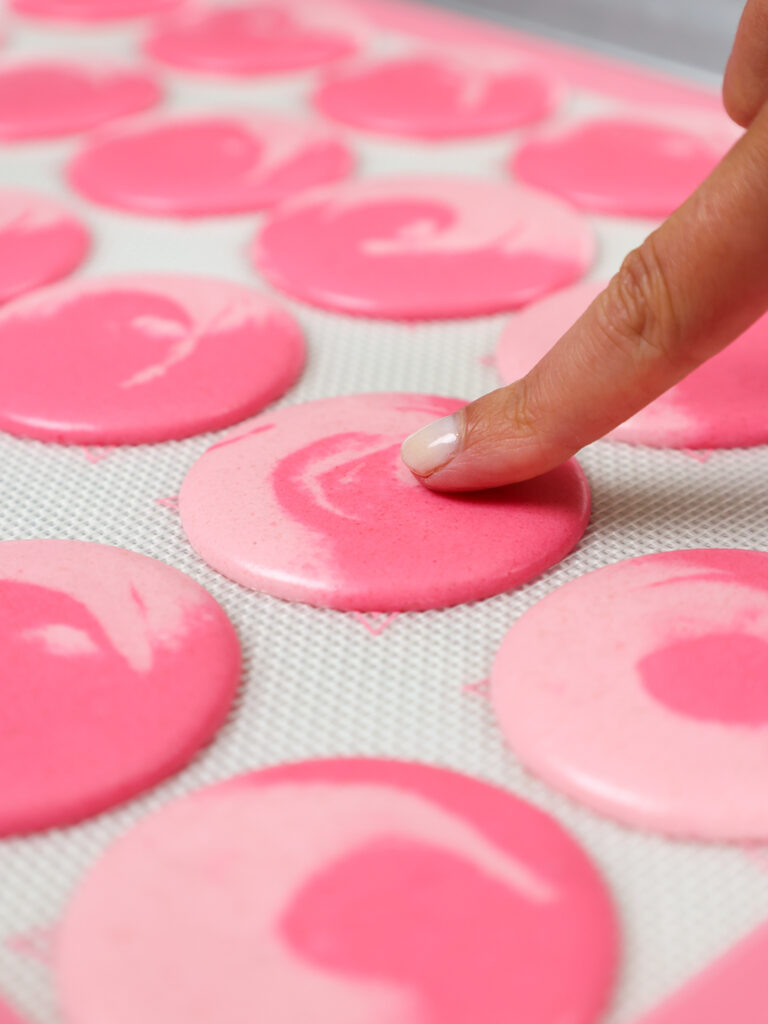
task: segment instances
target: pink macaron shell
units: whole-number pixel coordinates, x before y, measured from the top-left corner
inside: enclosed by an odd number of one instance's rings
[[[724,117],[687,112],[676,119],[662,111],[659,116],[618,114],[590,119],[549,130],[524,142],[513,156],[511,167],[516,178],[532,186],[545,189],[588,211],[608,214],[656,218],[666,216],[681,204],[715,167],[735,139],[735,130]]]
[[[511,383],[525,376],[584,312],[605,286],[606,282],[591,280],[580,281],[543,297],[511,316],[498,340],[495,355],[497,369],[504,382]]]
[[[22,1019],[11,1006],[0,997],[0,1024],[24,1024]]]
[[[155,79],[145,70],[128,68],[105,62],[37,58],[15,61],[0,68],[0,141],[19,141],[62,136],[86,131],[113,119],[140,112],[156,105],[161,97],[161,91]]]
[[[382,393],[339,397],[276,410],[246,424],[207,451],[191,468],[180,491],[182,524],[193,547],[213,568],[243,585],[286,599],[347,610],[400,611],[440,607],[485,598],[526,582],[567,556],[586,529],[590,506],[589,484],[574,461],[532,481],[475,495],[445,495],[425,489],[402,464],[398,450],[404,437],[427,423],[464,405],[461,401],[427,395]]]
[[[452,772],[415,764],[354,759],[288,765],[236,778],[166,806],[113,845],[81,884],[63,920],[55,969],[63,1007],[69,1024],[181,1024],[204,1019],[220,1024],[322,1022],[365,1024],[481,1021],[486,1024],[595,1024],[610,995],[617,958],[617,925],[610,898],[598,873],[574,841],[550,817],[507,792]]]
[[[360,32],[355,9],[347,5],[326,2],[316,5],[287,0],[260,2],[236,2],[210,6],[192,5],[182,8],[157,22],[145,43],[146,53],[163,63],[189,71],[224,75],[247,76],[312,67],[347,56],[358,48]]]
[[[282,394],[295,381],[303,365],[305,348],[301,332],[292,318],[267,297],[243,286],[208,278],[159,274],[89,279],[65,283],[25,296],[0,311],[0,429],[14,434],[62,443],[101,444],[135,444],[175,439],[229,426],[254,414]]]
[[[768,961],[768,923],[764,922],[730,948],[647,1013],[633,1020],[631,1024],[720,1024],[727,1020],[738,1021],[738,1024],[763,1024],[768,1017],[768,988],[765,983],[765,966]]]
[[[326,116],[355,127],[378,133],[433,139],[479,135],[505,131],[542,120],[552,112],[560,91],[554,82],[537,71],[500,62],[495,67],[486,62],[481,67],[457,55],[438,52],[425,52],[387,59],[365,58],[354,64],[330,71],[314,95],[314,104]]]
[[[656,447],[706,449],[745,447],[768,443],[768,417],[765,413],[765,396],[768,391],[768,316],[764,316],[742,334],[737,340],[611,432],[607,437],[619,441]],[[584,281],[546,297],[514,315],[500,337],[496,352],[497,367],[505,384],[524,377],[575,322],[604,287],[606,282]]]
[[[85,22],[97,22],[128,19],[156,14],[177,6],[181,0],[10,0],[10,6],[18,13],[39,18]]]
[[[66,276],[82,262],[90,246],[90,236],[84,225],[65,207],[45,196],[23,191],[2,189],[0,193],[0,304],[34,288]]]
[[[205,114],[152,118],[94,136],[68,166],[70,183],[88,199],[109,206],[155,216],[206,216],[257,211],[305,189],[346,176],[352,170],[353,156],[343,142],[323,128],[259,113],[244,115]]]
[[[492,672],[492,695],[497,718],[515,756],[542,778],[592,808],[629,825],[682,837],[717,841],[768,840],[768,807],[763,786],[768,768],[768,553],[716,549],[671,551],[620,562],[574,580],[543,599],[516,622],[502,644]]]
[[[270,214],[255,241],[252,254],[255,265],[275,286],[305,301],[336,311],[382,318],[421,319],[483,315],[517,307],[580,278],[592,262],[595,247],[593,231],[584,218],[564,204],[537,191],[506,183],[464,178],[409,177],[355,181],[311,192],[283,205]]]
[[[73,823],[128,799],[182,767],[213,735],[227,715],[239,681],[240,657],[237,636],[221,608],[198,584],[171,567],[136,553],[98,544],[57,539],[0,542],[0,657],[3,691],[0,731],[0,835],[16,834]]]

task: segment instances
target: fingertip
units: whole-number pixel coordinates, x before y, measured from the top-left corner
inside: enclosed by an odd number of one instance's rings
[[[460,452],[448,462],[426,477],[420,478],[420,482],[431,490],[443,492],[465,492],[489,490],[522,482],[547,472],[566,460],[568,456],[554,455],[522,446],[518,448],[505,447],[492,456],[484,458],[470,451]]]
[[[748,128],[754,119],[762,104],[763,97],[761,93],[754,90],[745,89],[744,83],[738,73],[731,70],[732,64],[729,60],[723,82],[722,96],[724,109],[729,118],[736,124],[743,128]]]
[[[510,417],[508,408],[511,386],[491,393],[465,407],[457,413],[431,423],[405,440],[401,449],[403,462],[424,486],[434,491],[455,492],[485,490],[523,481],[547,471],[566,459],[571,453],[560,453],[541,445],[535,434],[525,424]]]
[[[461,423],[459,414],[455,413],[429,423],[405,439],[401,446],[401,458],[409,470],[419,479],[425,482],[451,460],[460,449]]]
[[[768,2],[764,0],[748,0],[743,10],[730,55],[724,72],[722,92],[723,105],[729,117],[738,125],[745,128],[749,127],[768,98],[768,60],[766,56],[766,42],[768,38]]]

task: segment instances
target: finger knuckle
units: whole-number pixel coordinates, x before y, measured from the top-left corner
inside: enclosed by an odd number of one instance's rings
[[[527,438],[532,444],[542,440],[543,421],[541,405],[536,396],[536,389],[531,386],[527,377],[515,384],[506,395],[502,410],[503,419],[508,432],[518,438]]]
[[[527,431],[534,427],[537,419],[536,410],[536,404],[533,399],[533,392],[525,378],[506,396],[505,411],[508,421],[518,427]]]
[[[467,422],[467,440],[475,449],[489,443],[497,444],[499,438],[509,438],[519,442],[523,440],[537,440],[541,427],[537,404],[534,399],[533,390],[524,379],[515,384],[497,391],[493,395],[493,402],[486,401],[479,403],[477,409]]]
[[[640,362],[651,356],[675,362],[680,354],[680,332],[679,319],[663,267],[659,262],[652,236],[639,247],[630,252],[597,302],[596,321],[601,341],[619,349],[623,355]]]

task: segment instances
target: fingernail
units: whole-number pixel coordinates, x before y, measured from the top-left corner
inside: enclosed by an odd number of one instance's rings
[[[401,456],[407,467],[416,475],[422,477],[428,476],[447,463],[457,451],[459,442],[459,418],[457,414],[452,414],[428,424],[405,439],[401,447]]]

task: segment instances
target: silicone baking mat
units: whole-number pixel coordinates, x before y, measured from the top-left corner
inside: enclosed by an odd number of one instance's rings
[[[594,505],[590,528],[576,551],[557,567],[525,587],[486,601],[445,610],[384,617],[317,610],[246,591],[207,568],[190,548],[181,531],[174,500],[187,469],[217,435],[135,448],[91,449],[46,444],[0,435],[0,537],[72,537],[124,546],[175,565],[203,584],[221,603],[239,630],[246,660],[239,699],[219,737],[185,771],[145,796],[79,826],[0,843],[0,989],[38,1024],[59,1022],[49,963],[56,922],[78,880],[109,843],[144,815],[180,794],[249,769],[295,759],[334,755],[380,755],[445,765],[508,788],[549,811],[579,837],[607,875],[619,908],[624,939],[622,974],[606,1024],[628,1024],[768,916],[768,873],[757,850],[669,841],[621,828],[562,797],[524,772],[504,747],[482,684],[508,626],[533,603],[567,580],[618,559],[676,547],[740,546],[762,549],[768,545],[764,482],[768,477],[768,451],[763,448],[697,453],[643,449],[605,441],[593,445],[580,456],[592,484]],[[282,404],[365,390],[414,390],[474,397],[499,383],[488,361],[506,317],[413,324],[375,321],[328,314],[282,298],[304,327],[309,345],[309,366]],[[65,198],[92,228],[96,245],[81,274],[161,270],[210,274],[269,290],[249,266],[246,250],[260,219],[251,215],[185,222],[126,215],[94,207],[69,192],[61,168],[78,140],[0,147],[0,186],[20,185]],[[425,38],[481,54],[490,46],[540,62],[567,87],[558,117],[642,101],[713,106],[714,94],[595,56],[423,8],[360,2],[360,15],[373,26],[368,50],[406,52]],[[346,131],[362,174],[460,172],[486,179],[505,178],[505,161],[520,138],[515,131],[485,139],[428,145]],[[316,73],[295,73],[238,81],[162,72],[168,110],[258,109],[305,113]],[[95,29],[5,16],[0,61],[21,54],[93,54],[135,58],[142,24]],[[649,231],[650,222],[592,216],[600,244],[592,276],[603,277],[616,269],[624,253]]]

